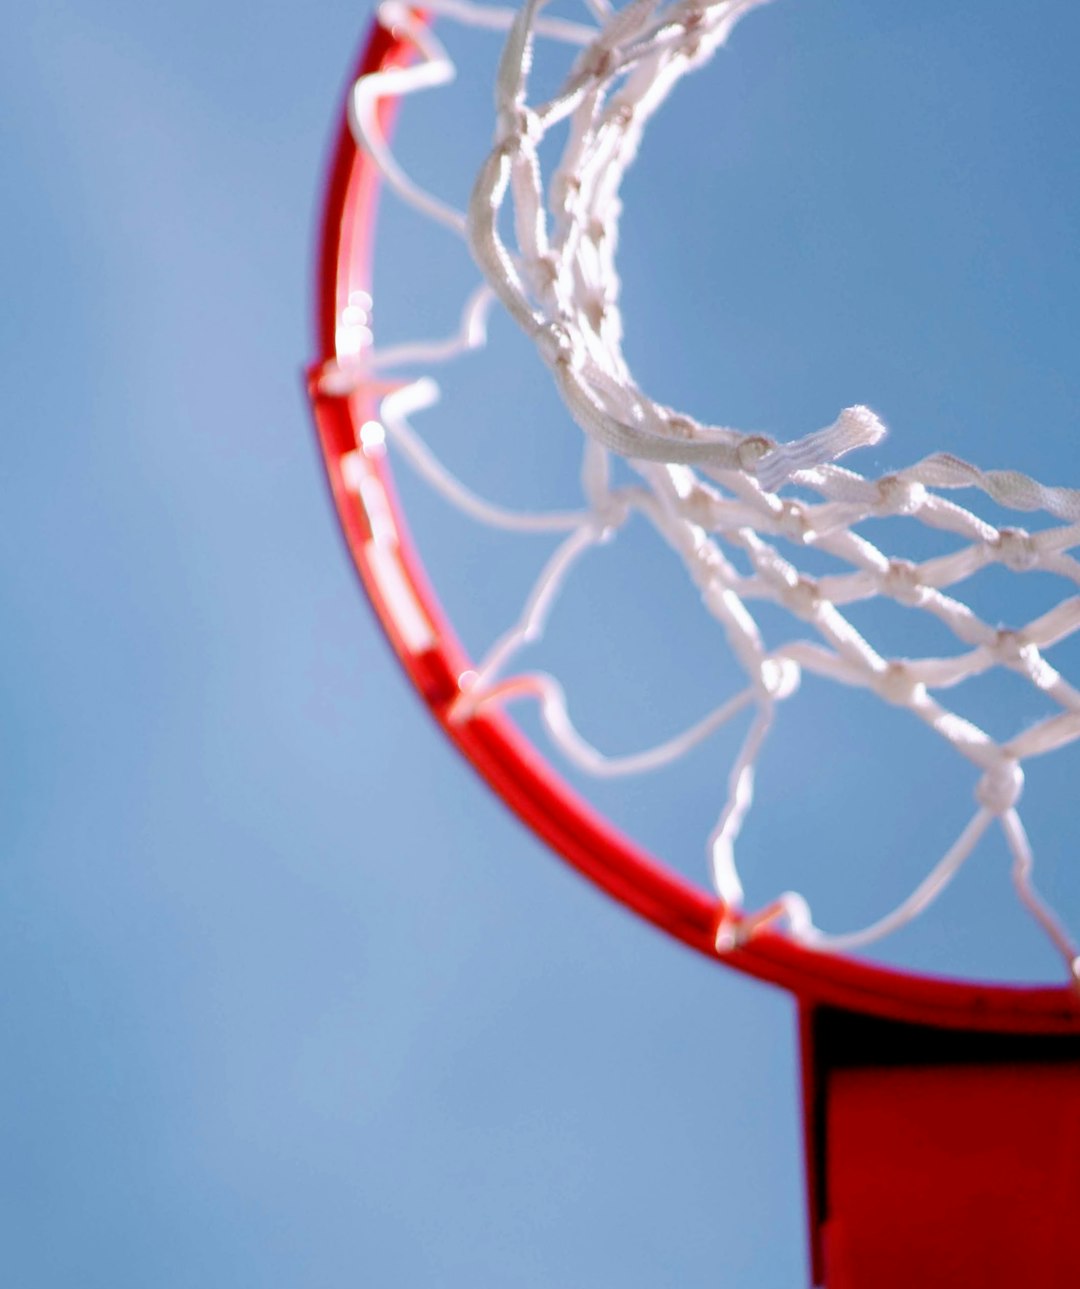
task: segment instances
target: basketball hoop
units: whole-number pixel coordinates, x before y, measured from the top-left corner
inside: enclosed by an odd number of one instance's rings
[[[355,566],[407,675],[448,737],[511,808],[564,859],[628,908],[698,951],[795,994],[803,1019],[816,1269],[834,1286],[903,1283],[878,1271],[869,1280],[848,1219],[820,1235],[844,1186],[821,1162],[828,1099],[862,1051],[877,1050],[881,1066],[1046,1065],[1076,1073],[1080,1020],[1078,954],[1063,924],[1034,889],[1031,853],[1019,811],[1024,762],[1080,740],[1080,694],[1046,660],[1046,649],[1080,629],[1080,598],[1069,596],[1040,618],[1007,629],[985,623],[957,597],[960,583],[987,564],[1055,573],[1073,590],[1080,581],[1080,494],[1009,471],[984,471],[943,452],[876,480],[836,463],[850,451],[877,442],[884,430],[875,413],[860,405],[792,442],[702,422],[653,401],[636,383],[623,355],[616,262],[620,183],[651,115],[685,73],[705,64],[756,0],[637,0],[617,12],[594,0],[581,23],[544,15],[534,0],[515,15],[465,0],[436,0],[429,16],[507,31],[496,84],[495,143],[478,174],[466,212],[418,188],[388,143],[392,115],[403,98],[448,83],[455,70],[427,19],[399,4],[383,4],[359,63],[329,180],[319,275],[318,353],[308,381],[331,490]],[[953,845],[900,907],[860,931],[829,936],[815,927],[804,899],[787,892],[756,913],[745,910],[734,854],[761,748],[805,672],[864,690],[926,725],[976,771],[975,804]],[[642,516],[678,556],[745,676],[745,686],[673,740],[623,758],[603,757],[577,733],[557,678],[514,670],[517,651],[536,636],[582,553],[618,536],[630,514]],[[582,499],[566,510],[525,514],[485,501],[441,466],[410,422],[439,398],[433,371],[482,345],[491,308],[503,307],[533,343],[584,439]],[[926,977],[849,956],[925,910],[993,827],[1009,845],[1015,891],[1066,962],[1064,983],[1037,988]],[[695,885],[656,860],[602,818],[515,727],[507,710],[520,700],[533,701],[556,750],[578,769],[603,778],[646,772],[675,761],[741,712],[751,716],[707,849],[713,889]],[[466,655],[424,574],[397,499],[389,461],[395,452],[461,511],[498,529],[552,534],[555,547],[514,623],[478,662]],[[459,331],[446,339],[379,350],[370,325],[376,198],[384,183],[427,218],[467,240],[483,278],[461,306]],[[1001,743],[947,706],[951,688],[997,667],[1016,673],[1057,704],[1053,714]],[[870,644],[844,616],[845,605],[877,597],[935,618],[954,633],[958,651],[947,657],[897,658]],[[889,557],[866,535],[877,520],[899,518],[951,538],[949,551],[920,563]],[[544,102],[529,97],[530,51],[535,40],[555,41],[572,52],[562,86]],[[1012,511],[1042,511],[1056,522],[1036,532],[992,523],[951,499],[957,489],[969,489]],[[779,650],[766,650],[752,612],[756,601],[782,606],[806,635]],[[799,568],[798,552],[813,546],[845,564],[845,572],[815,577]],[[1071,1082],[1054,1080],[1050,1101],[1077,1113]],[[560,130],[562,157],[545,175],[541,145]],[[611,458],[628,460],[637,481],[614,484]],[[1004,1135],[1001,1148],[1009,1161],[1025,1145]],[[903,1031],[907,1057],[885,1037]],[[930,1115],[954,1115],[948,1098]]]

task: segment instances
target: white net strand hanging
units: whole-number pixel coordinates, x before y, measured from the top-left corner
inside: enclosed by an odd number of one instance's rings
[[[485,279],[465,301],[455,336],[373,350],[366,311],[322,376],[335,393],[404,366],[434,368],[484,348],[488,311],[496,299],[532,341],[584,438],[582,506],[548,514],[525,514],[481,499],[439,463],[409,420],[436,403],[440,390],[429,372],[385,397],[380,413],[388,438],[435,490],[476,521],[508,531],[562,534],[517,619],[463,683],[454,718],[465,721],[486,705],[534,699],[549,737],[572,764],[600,778],[642,773],[678,759],[741,711],[755,709],[708,846],[713,883],[732,915],[717,937],[719,949],[743,942],[757,927],[782,917],[791,934],[807,945],[840,950],[864,947],[908,922],[934,901],[995,822],[1009,847],[1016,893],[1080,981],[1077,948],[1032,884],[1032,853],[1018,811],[1025,761],[1080,739],[1080,693],[1050,665],[1043,653],[1080,629],[1080,564],[1069,552],[1080,544],[1080,491],[1040,484],[1017,471],[984,470],[943,452],[876,480],[837,465],[840,456],[881,439],[885,428],[869,408],[848,407],[832,425],[790,443],[696,420],[653,401],[637,385],[623,355],[616,257],[622,180],[650,118],[684,74],[708,62],[742,16],[765,0],[634,1],[618,11],[592,0],[585,24],[544,17],[538,0],[529,0],[519,12],[457,0],[433,0],[427,11],[474,28],[509,31],[497,73],[495,140],[463,214],[423,191],[400,166],[378,128],[377,102],[448,84],[455,70],[442,45],[413,13],[395,2],[380,6],[379,21],[412,40],[418,62],[360,78],[351,96],[350,128],[402,200],[466,241]],[[860,931],[830,936],[815,927],[803,897],[787,892],[760,913],[744,914],[735,851],[762,745],[803,671],[864,690],[911,714],[948,742],[977,772],[976,809],[945,856],[901,905]],[[746,686],[682,734],[643,752],[611,758],[593,748],[572,725],[563,687],[553,676],[511,672],[518,651],[539,637],[562,588],[587,550],[616,537],[631,513],[643,516],[679,557],[746,677]],[[1001,667],[1013,671],[1055,704],[1055,712],[1001,743],[945,705],[950,688]],[[1056,607],[1018,628],[998,628],[982,619],[954,593],[966,579],[990,564],[1055,574],[1069,589]],[[843,614],[843,607],[877,598],[935,618],[951,631],[962,651],[949,657],[893,657],[872,645]],[[889,557],[861,532],[876,520],[899,517],[961,540],[961,549],[919,562]],[[578,51],[560,89],[547,101],[529,102],[528,89],[533,43],[539,36]],[[1059,523],[1035,533],[989,523],[945,494],[972,489],[1013,511],[1043,511]],[[768,651],[749,605],[778,603],[808,635]],[[783,552],[822,550],[848,566],[842,573],[812,577]],[[560,161],[545,179],[538,146],[557,127],[565,133]],[[612,487],[610,453],[626,458],[641,482]],[[740,550],[751,571],[741,574],[724,549]],[[509,247],[499,231],[504,209],[515,234]],[[788,484],[812,501],[781,495]]]

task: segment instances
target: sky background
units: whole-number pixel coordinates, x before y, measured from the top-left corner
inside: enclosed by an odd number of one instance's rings
[[[86,1],[24,7],[0,54],[5,183],[0,248],[7,303],[0,320],[7,429],[0,467],[0,847],[0,1032],[0,1238],[6,1282],[26,1289],[439,1287],[796,1286],[807,1280],[793,1014],[789,999],[687,954],[588,889],[524,833],[442,742],[397,669],[354,582],[326,495],[300,380],[310,354],[313,247],[324,163],[368,9],[331,0],[317,6]],[[1054,0],[1015,5],[780,0],[746,19],[715,66],[678,89],[628,182],[621,262],[630,362],[653,395],[713,420],[795,437],[861,400],[876,407],[893,431],[862,468],[890,470],[939,448],[1056,483],[1078,483],[1077,13]],[[808,893],[822,924],[839,930],[884,911],[944,850],[969,817],[971,776],[897,713],[809,682],[768,749],[743,858],[752,903],[792,884]],[[613,752],[662,736],[730,693],[733,673],[676,566],[636,528],[570,586],[547,645],[586,735]],[[497,324],[494,362],[447,375],[443,408],[416,425],[471,484],[497,500],[540,505],[572,501],[578,446],[522,342]],[[1058,964],[1009,899],[1004,848],[991,840],[936,914],[882,953],[935,970],[1053,979]],[[403,477],[416,533],[448,608],[476,652],[512,619],[545,544],[491,542]],[[446,331],[473,272],[453,240],[385,201],[374,275],[380,340]],[[595,798],[625,826],[697,879],[734,732],[676,771]],[[460,204],[491,130],[486,84],[498,42],[484,37],[458,86],[401,120],[401,143],[426,186]],[[1045,888],[1080,927],[1080,879],[1068,865],[1078,757],[1067,753],[1031,770],[1024,802]],[[990,621],[1048,606],[1060,585],[1021,587],[995,569],[970,590]],[[976,686],[969,707],[999,734],[1040,714],[1031,697],[998,680]]]

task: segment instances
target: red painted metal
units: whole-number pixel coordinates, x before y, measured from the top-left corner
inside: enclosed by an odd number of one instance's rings
[[[824,1282],[832,1289],[951,1289],[957,1286],[1036,1286],[1040,1289],[1075,1289],[1080,1273],[1080,1224],[1076,1220],[1076,1203],[1080,1190],[1080,1060],[1061,1065],[993,1064],[932,1066],[916,1069],[849,1070],[835,1073],[829,1092],[828,1175],[831,1215],[823,1227]]]
[[[446,734],[490,786],[529,827],[584,876],[646,920],[701,953],[789,990],[807,1004],[824,1004],[902,1021],[981,1031],[1080,1033],[1080,997],[1067,986],[1032,988],[984,984],[919,976],[808,949],[777,932],[762,929],[740,949],[717,954],[714,937],[724,910],[716,898],[650,856],[598,815],[552,768],[503,714],[485,714],[457,724],[448,719],[460,676],[471,666],[423,573],[394,492],[392,476],[382,446],[361,446],[358,427],[378,416],[378,400],[385,387],[362,386],[347,393],[328,392],[321,378],[336,357],[336,324],[351,290],[368,290],[380,175],[343,123],[329,174],[318,276],[317,357],[309,372],[309,390],[331,491],[352,560],[402,667]],[[364,505],[345,481],[342,462],[348,457],[383,487],[394,532],[394,558],[431,628],[435,644],[420,653],[411,650],[373,568],[371,533]],[[361,57],[355,75],[409,62],[413,52],[404,37],[375,24]],[[394,104],[382,104],[383,126],[388,129]]]
[[[1072,1288],[1080,1277],[1080,1226],[1075,1217],[1080,1190],[1080,1040],[1075,1036],[976,1035],[884,1022],[825,1009],[803,1017],[811,1098],[805,1112],[813,1147],[809,1157],[815,1282],[837,1289],[952,1289],[956,1286]]]

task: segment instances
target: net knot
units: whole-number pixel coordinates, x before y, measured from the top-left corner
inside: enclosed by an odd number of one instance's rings
[[[560,171],[553,178],[550,185],[550,203],[554,211],[568,215],[579,201],[582,188],[581,178],[572,173]]]
[[[529,272],[539,295],[544,296],[552,292],[559,280],[559,265],[555,256],[549,251],[538,255],[527,261]]]
[[[999,662],[1007,666],[1027,666],[1038,659],[1038,648],[1026,636],[1023,632],[1006,628],[1002,628],[998,630],[994,646],[994,654]]]
[[[916,679],[911,670],[905,663],[897,661],[889,663],[882,671],[875,673],[873,687],[876,693],[886,701],[895,706],[914,707],[926,696],[926,686]]]
[[[765,456],[774,450],[775,444],[766,437],[759,435],[750,435],[745,437],[740,441],[736,450],[737,461],[740,469],[747,473],[754,473],[757,465]]]
[[[591,329],[596,335],[600,335],[611,316],[609,304],[603,293],[598,291],[594,291],[584,297],[581,303],[582,311]]]
[[[666,431],[673,437],[682,440],[693,440],[696,436],[700,427],[689,417],[682,414],[669,412],[663,415],[663,423]]]
[[[929,588],[919,581],[920,571],[917,565],[907,559],[895,558],[890,560],[883,582],[884,590],[899,603],[912,607],[918,607],[925,603],[930,593]]]
[[[988,811],[997,816],[1004,815],[1015,807],[1021,795],[1024,784],[1024,772],[1019,762],[1014,759],[1005,757],[995,763],[984,773],[977,786],[975,795],[979,803]]]
[[[1032,569],[1038,562],[1039,553],[1033,537],[1023,528],[1001,528],[992,546],[996,559],[1012,571],[1023,572]]]
[[[793,544],[806,545],[814,536],[812,525],[802,504],[791,500],[784,500],[777,515],[777,525],[780,532]]]
[[[822,601],[819,589],[815,580],[804,576],[800,576],[781,590],[780,597],[785,608],[798,617],[805,620],[814,618],[821,609]]]
[[[535,111],[522,104],[516,104],[511,107],[503,108],[498,112],[496,126],[498,144],[512,151],[516,151],[526,144],[533,146],[543,137],[543,128]]]
[[[610,492],[593,503],[591,517],[589,522],[593,531],[601,542],[607,543],[626,521],[630,511],[630,506],[626,498],[614,492]]]
[[[928,495],[925,486],[914,480],[904,478],[895,474],[884,476],[877,481],[880,513],[897,516],[910,516],[918,512],[926,502]]]
[[[765,697],[772,700],[782,700],[790,696],[798,689],[801,679],[801,669],[795,660],[783,655],[775,655],[763,659],[758,670],[759,686]]]
[[[598,41],[583,52],[578,58],[575,69],[578,77],[582,80],[606,81],[610,79],[615,63],[615,52],[609,44]]]
[[[689,0],[689,3],[679,6],[680,10],[678,20],[685,31],[690,32],[697,30],[701,27],[705,19],[705,10],[699,0]]]
[[[725,569],[725,561],[715,546],[708,542],[702,541],[694,547],[692,563],[688,566],[696,584],[701,590],[706,591],[715,586],[718,580],[722,580]]]
[[[599,217],[593,217],[585,224],[584,235],[598,248],[610,237],[611,231],[607,223]]]
[[[535,342],[540,353],[549,366],[563,366],[578,370],[582,364],[584,358],[580,347],[569,328],[557,321],[550,321],[539,324],[534,334]]]
[[[718,509],[716,496],[706,488],[695,482],[681,501],[681,512],[688,522],[698,527],[709,530],[717,520]]]
[[[634,120],[637,106],[633,100],[625,98],[612,99],[610,114],[610,120],[613,125],[624,131],[628,130]]]

